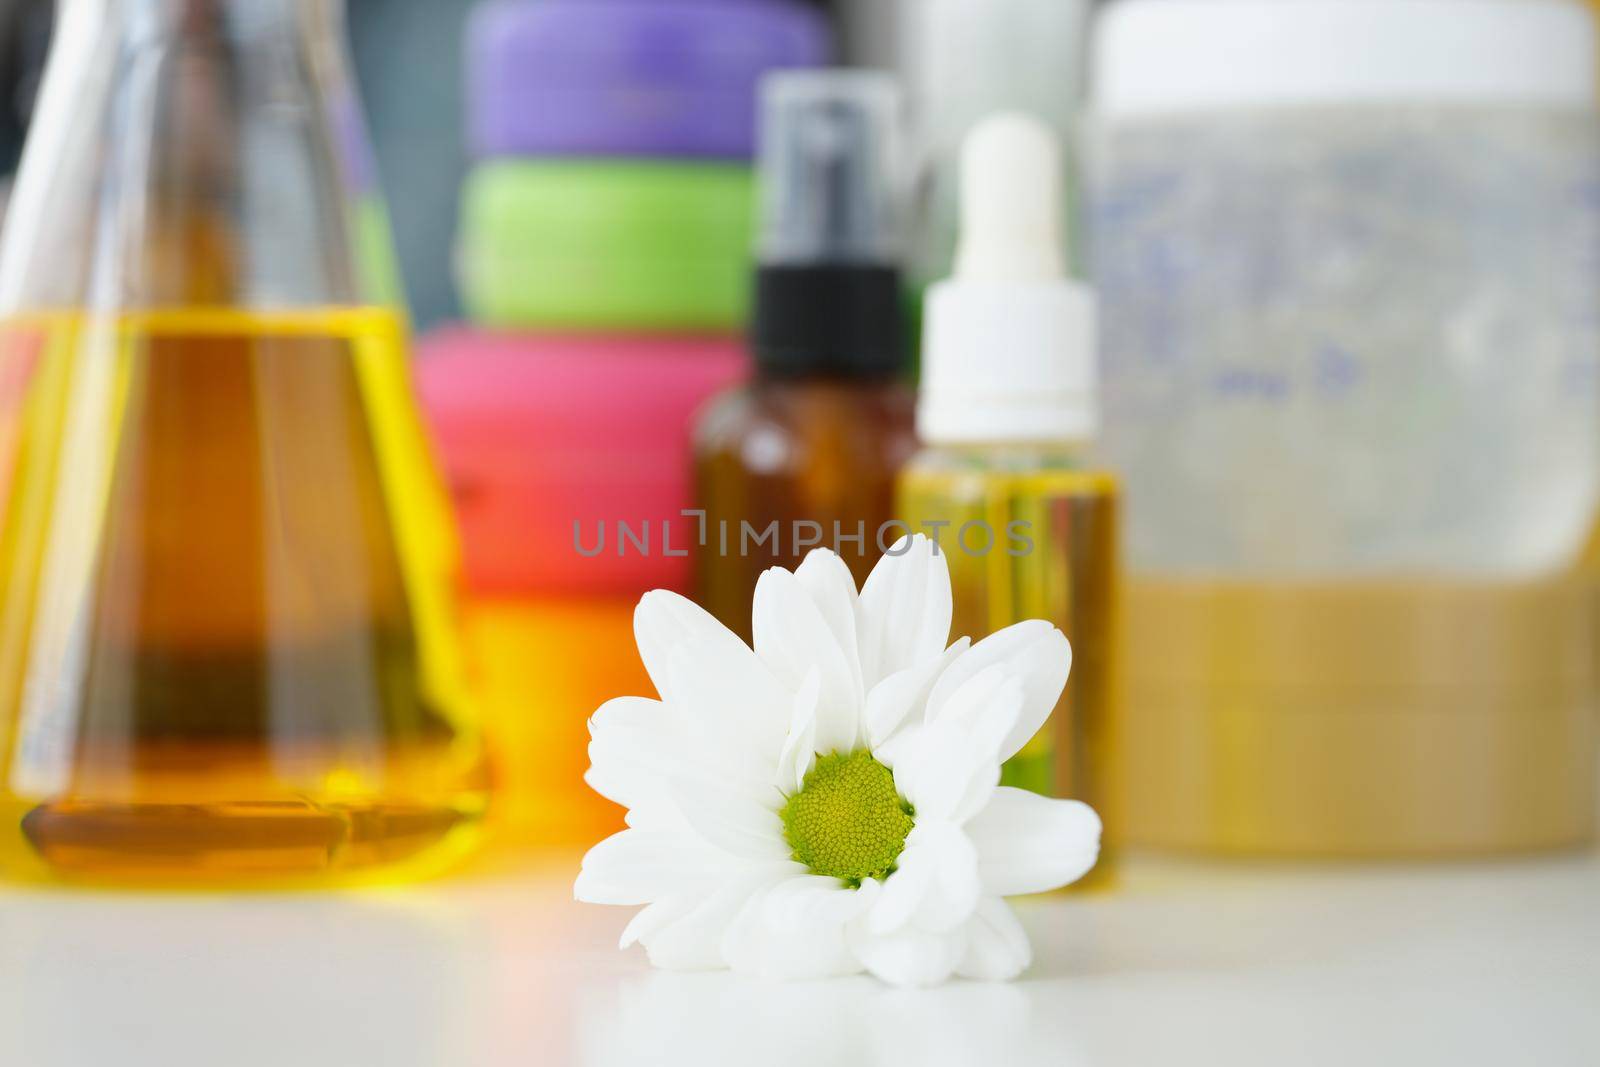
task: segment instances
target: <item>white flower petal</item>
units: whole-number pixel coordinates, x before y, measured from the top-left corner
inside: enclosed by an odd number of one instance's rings
[[[859,693],[866,689],[861,683],[860,663],[857,648],[856,614],[858,597],[854,579],[846,564],[832,550],[818,549],[810,552],[794,573],[797,583],[809,594],[821,617],[832,632],[851,670],[853,687]]]
[[[597,793],[625,807],[636,808],[661,802],[666,793],[666,777],[678,769],[676,758],[684,747],[681,728],[665,705],[642,697],[623,697],[606,702],[590,720],[591,741],[588,750],[591,765],[584,779]]]
[[[859,666],[840,643],[814,601],[792,572],[774,567],[760,577],[755,594],[754,633],[756,652],[776,677],[792,691],[797,691],[814,670],[819,675],[820,689],[817,707],[816,745],[819,753],[848,752],[856,747],[860,726],[862,694],[859,682]]]
[[[625,697],[606,702],[589,721],[591,739],[588,751],[591,765],[584,780],[598,793],[630,809],[655,808],[670,802],[672,783],[683,778],[715,777],[761,803],[782,803],[762,761],[724,737],[709,736],[680,708],[639,697]]]
[[[722,942],[727,930],[740,910],[751,897],[787,875],[766,870],[756,870],[731,880],[707,893],[680,894],[652,905],[635,916],[623,933],[621,944],[623,948],[637,941],[643,945],[652,964],[660,968],[674,970],[699,970],[724,968],[728,965],[722,953]]]
[[[793,691],[779,684],[751,654],[744,664],[762,672],[764,685],[748,675],[741,678],[740,663],[726,664],[726,674],[718,679],[702,678],[696,683],[698,703],[692,707],[677,703],[672,704],[682,710],[693,731],[695,742],[715,751],[720,764],[746,762],[752,775],[758,772],[770,783],[792,711]],[[697,652],[691,645],[675,650],[670,657],[687,674]]]
[[[1002,664],[1023,682],[1023,700],[1020,717],[1002,745],[1001,760],[1009,759],[1037,733],[1059,701],[1069,675],[1072,657],[1070,644],[1062,633],[1048,622],[1033,620],[1006,628],[977,643],[946,670],[935,685],[928,702],[929,721],[939,718],[944,704],[972,677],[997,664]]]
[[[928,813],[962,823],[986,805],[1000,779],[1002,753],[1024,707],[1024,685],[1005,663],[997,663],[973,675],[941,704],[937,720],[930,720],[918,747],[924,756],[935,760],[935,769],[926,770],[920,777],[937,788],[939,795],[927,797]]]
[[[820,689],[820,682],[817,672],[813,671],[806,679],[795,699],[795,713],[779,759],[777,784],[780,790],[789,795],[800,790],[814,765],[816,756],[817,706]]]
[[[958,725],[966,729],[992,736],[996,752],[1009,735],[1016,715],[1020,715],[1025,694],[1024,681],[1009,662],[1001,661],[990,665],[969,676],[952,690],[947,689],[936,709],[931,709],[927,722]]]
[[[906,725],[920,725],[925,717],[924,712],[933,686],[943,671],[970,647],[970,639],[963,637],[951,646],[941,657],[929,659],[888,676],[874,686],[867,695],[864,718],[866,739],[869,747],[875,751],[889,748],[896,732]]]
[[[687,598],[665,590],[655,590],[645,595],[634,611],[634,633],[640,656],[660,696],[667,701],[679,700],[692,705],[695,693],[680,691],[677,684],[683,680],[668,661],[674,650],[687,646],[696,648],[703,660],[696,664],[708,676],[719,676],[727,661],[749,653],[749,649],[709,613]]]
[[[1093,868],[1098,856],[1102,821],[1090,807],[1077,801],[1052,799],[1010,786],[997,789],[989,804],[964,827],[977,849],[979,871],[986,895],[1009,896],[1049,891],[1075,882]]]
[[[972,915],[980,897],[981,886],[977,870],[977,855],[973,846],[959,828],[949,823],[919,821],[908,837],[896,869],[883,884],[882,892],[866,918],[868,930],[875,934],[887,934],[911,926],[923,931],[946,932],[960,928]]]
[[[1025,930],[1009,905],[998,897],[985,897],[966,926],[966,950],[956,972],[963,977],[984,981],[1008,981],[1018,976],[1031,964],[1032,956],[1030,943]]]
[[[637,912],[624,927],[619,939],[619,949],[626,949],[678,921],[686,916],[705,900],[705,893],[680,893],[655,902]]]
[[[757,862],[779,862],[789,859],[792,850],[784,838],[781,818],[775,808],[756,803],[736,791],[702,780],[682,780],[673,784],[673,801],[692,830],[707,842],[730,855]]]
[[[788,721],[792,691],[785,689],[754,652],[701,608],[685,597],[661,589],[644,595],[635,612],[634,625],[640,656],[662,700],[695,717],[706,735],[732,739],[753,745],[775,762]]]
[[[780,882],[752,898],[731,924],[723,940],[723,954],[732,970],[762,978],[786,980],[812,979],[859,973],[863,967],[848,948],[844,932],[864,907],[862,895],[834,879],[806,874]]]
[[[920,533],[908,541],[902,538],[876,566],[862,589],[857,608],[857,632],[863,683],[868,690],[889,676],[940,655],[947,646],[953,609],[948,562],[934,543]]]
[[[965,953],[965,932],[932,933],[906,928],[891,934],[872,934],[859,919],[846,933],[852,951],[869,972],[889,984],[906,988],[917,988],[935,985],[948,979]]]
[[[1000,744],[1014,724],[1021,704],[1020,688],[1014,685],[1001,685],[988,691],[992,699],[982,706],[982,716],[953,716],[900,732],[901,744],[893,749],[893,771],[897,789],[913,806],[919,821],[925,818],[964,823],[988,803],[1001,778]]]
[[[677,893],[697,891],[711,885],[729,866],[725,859],[691,835],[643,829],[626,829],[593,846],[585,856],[574,889],[575,899],[588,903],[614,905],[645,905]]]
[[[917,727],[902,728],[892,735],[890,739],[872,748],[871,753],[874,759],[892,770],[909,750],[921,728]]]

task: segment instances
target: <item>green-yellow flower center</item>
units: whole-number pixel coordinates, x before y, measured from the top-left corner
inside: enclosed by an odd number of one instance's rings
[[[865,750],[819,757],[797,793],[790,797],[781,813],[786,837],[795,859],[815,873],[858,884],[869,877],[884,880],[892,872],[914,823],[911,806],[897,795],[892,772]]]

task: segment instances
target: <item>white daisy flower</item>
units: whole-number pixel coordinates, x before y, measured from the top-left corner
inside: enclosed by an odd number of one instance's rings
[[[771,978],[800,979],[869,972],[897,986],[931,985],[957,975],[990,980],[1012,979],[1030,963],[1028,936],[1002,897],[1057,889],[1087,874],[1099,854],[1100,820],[1088,806],[998,785],[1001,765],[1041,728],[1063,691],[1072,661],[1068,640],[1046,621],[1021,622],[974,645],[964,638],[947,648],[952,605],[947,563],[925,537],[900,541],[858,594],[847,568],[833,552],[813,551],[795,573],[777,567],[763,575],[754,597],[754,651],[689,600],[661,590],[646,595],[634,616],[639,651],[662,700],[628,697],[607,702],[591,720],[589,785],[628,809],[627,828],[589,851],[574,890],[579,901],[644,907],[623,930],[622,947],[640,942],[655,965],[670,969],[727,969]]]

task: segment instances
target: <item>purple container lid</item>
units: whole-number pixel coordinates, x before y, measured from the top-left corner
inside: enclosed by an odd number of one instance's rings
[[[812,9],[782,0],[494,0],[474,14],[466,41],[470,149],[477,158],[516,156],[623,156],[749,159],[753,153],[757,83],[772,69],[817,66],[827,61],[831,43],[823,18]]]

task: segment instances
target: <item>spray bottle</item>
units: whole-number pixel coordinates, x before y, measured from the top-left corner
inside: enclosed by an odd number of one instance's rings
[[[763,81],[760,138],[762,216],[751,343],[754,381],[717,398],[699,418],[694,439],[696,496],[704,524],[694,567],[696,599],[743,638],[750,636],[752,596],[760,573],[773,566],[795,567],[815,547],[834,549],[862,583],[893,538],[895,476],[915,450],[913,392],[905,382],[909,362],[904,339],[897,186],[899,92],[889,76],[866,71],[783,71]]]

